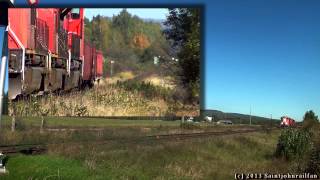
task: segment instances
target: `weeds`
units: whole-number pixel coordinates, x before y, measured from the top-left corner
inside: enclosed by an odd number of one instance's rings
[[[95,88],[86,90],[73,92],[63,95],[52,94],[38,98],[32,97],[10,103],[10,108],[15,105],[17,116],[23,117],[28,116],[41,116],[43,112],[47,111],[46,116],[88,116],[92,115],[97,116],[149,116],[182,115],[197,116],[199,112],[199,106],[185,106],[183,102],[175,97],[177,93],[176,90],[155,85],[148,82],[142,82],[131,80],[121,82],[113,83],[109,83],[105,82]]]
[[[308,160],[307,161],[308,163],[305,171],[311,173],[320,175],[320,130],[320,125],[318,124],[314,124],[312,128],[310,129],[313,135],[312,138],[312,144],[313,146]]]
[[[311,133],[308,131],[301,130],[297,129],[289,128],[284,130],[283,130],[279,138],[276,151],[275,154],[277,157],[281,157],[286,159],[289,160],[296,159],[294,158],[300,159],[304,156],[310,151],[311,145]]]
[[[185,123],[181,123],[180,126],[182,129],[200,129],[201,128],[200,125],[194,123],[184,122]]]

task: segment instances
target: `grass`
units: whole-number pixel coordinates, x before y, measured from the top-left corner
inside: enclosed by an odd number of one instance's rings
[[[9,170],[9,174],[5,176],[0,177],[2,179],[87,179],[90,175],[90,171],[80,164],[82,163],[77,160],[72,160],[61,157],[48,155],[28,156],[19,155],[14,157],[10,158],[9,162],[7,165],[7,169]],[[19,171],[14,170],[19,168]]]
[[[103,128],[104,127],[152,127],[165,126],[163,127],[170,126],[179,126],[180,124],[180,120],[174,121],[149,120],[130,120],[108,119],[89,117],[56,117],[52,116],[52,117],[48,116],[50,117],[45,117],[47,127],[77,127],[82,128],[99,127]],[[21,123],[22,122],[24,125],[29,126],[35,126],[39,127],[41,123],[41,117],[19,117]],[[11,124],[11,117],[7,116],[2,116],[2,125],[6,126],[10,126]]]
[[[145,135],[150,135],[158,133],[166,133],[172,129],[176,129],[180,127],[180,122],[178,121],[143,120],[123,120],[101,119],[95,118],[63,117],[46,117],[44,132],[40,133],[41,117],[25,117],[20,119],[15,132],[10,132],[11,118],[5,115],[2,119],[2,132],[0,138],[0,145],[16,144],[41,143],[72,142],[96,140],[104,140],[108,138],[120,138],[135,137]]]
[[[218,126],[206,123],[201,123],[191,126],[181,126],[180,121],[141,120],[120,120],[91,118],[69,117],[46,117],[44,131],[40,133],[41,118],[37,117],[26,117],[20,119],[15,132],[11,132],[10,128],[11,122],[11,118],[5,115],[2,119],[2,132],[0,138],[0,145],[16,144],[53,143],[65,142],[100,141],[112,138],[114,139],[119,138],[131,138],[149,135],[181,133],[190,133],[210,131],[244,130],[247,129],[262,128],[259,126],[233,125],[234,126]]]
[[[13,179],[17,178],[26,179],[34,178],[42,179],[51,175],[55,175],[57,180],[58,168],[60,179],[213,179],[233,179],[236,172],[266,172],[270,173],[285,172],[291,172],[290,168],[290,164],[272,158],[276,145],[279,132],[274,130],[272,133],[253,133],[251,134],[188,140],[183,142],[175,141],[160,142],[152,143],[140,142],[124,144],[115,142],[103,145],[93,145],[83,144],[76,147],[75,146],[61,145],[50,147],[48,153],[44,155],[34,156],[23,156],[21,155],[9,157],[7,167],[9,170],[9,174],[1,177],[1,179]]]
[[[9,108],[15,107],[17,116],[39,116],[44,112],[51,116],[160,116],[175,115],[179,116],[183,115],[194,116],[199,116],[199,105],[187,104],[182,103],[182,101],[174,98],[177,94],[174,90],[153,84],[149,82],[145,83],[144,81],[130,80],[111,82],[108,80],[101,80],[100,85],[96,84],[93,88],[80,91],[76,91],[63,95],[51,94],[41,98],[30,98],[10,103]],[[124,76],[130,76],[125,74]]]

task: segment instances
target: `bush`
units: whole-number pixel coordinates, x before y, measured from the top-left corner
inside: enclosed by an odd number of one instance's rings
[[[127,81],[120,82],[120,81],[117,82],[117,86],[127,91],[136,91],[140,93],[147,98],[151,99],[158,98],[162,98],[166,100],[171,99],[172,95],[170,89],[159,86],[154,85],[149,82],[145,82],[131,81],[127,80]]]
[[[316,148],[315,146],[312,150],[309,161],[308,160],[308,165],[306,169],[306,172],[314,174],[316,174],[320,175],[320,148],[318,145]]]
[[[310,129],[319,124],[319,120],[317,115],[316,117],[316,114],[311,110],[309,111],[307,111],[304,116],[303,121],[303,128],[306,129]]]
[[[88,115],[88,111],[87,106],[83,105],[84,104],[79,105],[77,104],[74,109],[74,114],[77,116],[84,116]]]
[[[282,131],[278,141],[277,148],[275,154],[278,157],[284,158],[288,160],[291,160],[295,158],[300,158],[304,156],[310,151],[311,147],[311,133],[308,131],[296,129],[289,128]]]
[[[190,122],[183,122],[185,123],[181,123],[180,126],[182,129],[199,129],[200,127],[200,125]]]
[[[307,167],[305,172],[310,172],[308,173],[316,174],[320,175],[320,126],[318,123],[316,126],[312,126],[314,127],[310,130],[312,131],[313,147],[309,158]]]
[[[22,118],[20,117],[16,117],[15,124],[15,129],[21,131],[26,130],[26,125]]]

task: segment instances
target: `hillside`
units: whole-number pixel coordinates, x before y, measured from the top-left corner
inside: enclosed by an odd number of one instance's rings
[[[171,59],[169,54],[171,50],[168,42],[163,34],[163,20],[142,19],[137,16],[130,14],[125,8],[118,15],[111,17],[106,17],[98,15],[91,19],[93,20],[85,19],[85,41],[95,45],[97,49],[101,50],[106,58],[108,59],[116,60],[117,63],[127,67],[136,72],[141,71],[152,71],[154,68],[154,56],[166,57],[167,59]],[[117,73],[117,69],[115,69],[115,73]],[[106,65],[109,65],[107,60]]]
[[[245,123],[249,123],[250,119],[250,115],[237,113],[230,113],[224,112],[217,110],[201,110],[201,115],[202,117],[209,116],[213,117],[215,121],[222,120],[230,120],[234,122],[235,123],[240,123],[238,122]],[[270,118],[268,118],[256,116],[251,116],[252,124],[256,124],[271,123],[279,124],[279,121],[281,120],[275,119],[270,120]]]

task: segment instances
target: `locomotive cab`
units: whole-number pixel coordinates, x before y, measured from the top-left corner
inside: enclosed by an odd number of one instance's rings
[[[282,119],[281,120],[280,127],[294,127],[295,125],[295,120],[289,117],[285,116],[284,116],[280,118]]]
[[[71,18],[74,19],[80,19],[80,9],[78,8],[73,8],[71,11]]]

